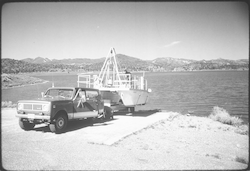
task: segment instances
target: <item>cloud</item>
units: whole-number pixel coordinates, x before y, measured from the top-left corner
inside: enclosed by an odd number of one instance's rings
[[[175,45],[181,43],[181,41],[175,41],[173,42],[169,43],[171,44],[164,45],[164,48],[167,48]]]

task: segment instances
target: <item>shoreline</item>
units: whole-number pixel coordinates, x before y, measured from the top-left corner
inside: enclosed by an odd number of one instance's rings
[[[16,102],[16,99],[19,97],[15,98],[6,98],[5,97],[9,97],[9,95],[8,93],[12,94],[10,93],[15,94],[13,93],[15,89],[16,88],[19,92],[19,90],[26,89],[27,93],[29,89],[36,89],[36,86],[30,87],[27,86],[38,85],[40,85],[37,87],[47,87],[50,81],[47,81],[46,82],[46,78],[49,80],[50,79],[46,77],[38,77],[40,76],[37,77],[39,80],[44,79],[44,80],[40,82],[36,82],[27,84],[17,85],[9,87],[2,87],[2,89],[5,94],[3,97],[4,100],[4,97],[6,102],[7,99],[7,103],[9,101]],[[243,115],[236,115],[239,114],[235,112],[233,116],[239,117],[241,118],[247,123],[249,122],[248,117],[249,117],[248,114],[243,113]],[[76,73],[59,73],[59,72],[56,74],[61,75],[69,75],[70,78],[72,74],[73,75],[78,74]],[[196,112],[198,113],[194,115],[198,116],[203,115],[203,113]],[[204,115],[208,115],[210,111],[210,109],[209,109],[205,112],[208,112]],[[161,106],[161,109],[167,109],[165,108]],[[173,109],[172,111],[178,111]],[[45,73],[47,74],[51,74],[51,73]],[[14,97],[14,95],[13,95],[10,97]],[[244,112],[246,111],[244,107]],[[37,93],[40,95],[40,92]],[[240,107],[239,110],[241,110]],[[190,112],[188,111],[187,111],[188,113]],[[21,88],[24,87],[26,88]],[[154,109],[156,108],[151,108]],[[227,70],[226,72],[228,72]],[[179,73],[181,73],[180,71]],[[185,114],[184,112],[183,114]],[[192,114],[191,112],[190,114]],[[34,76],[35,78],[35,75]]]
[[[64,72],[39,72],[25,73],[11,74],[7,74],[5,73],[1,74],[2,80],[2,89],[7,89],[21,87],[28,85],[42,84],[45,83],[50,82],[46,80],[40,80],[42,79],[35,77],[38,76],[55,75],[71,75],[86,74],[90,74],[90,75],[99,73],[99,71],[87,72],[80,72],[76,71],[74,72],[68,72],[70,73]],[[4,81],[3,76],[6,76],[4,75],[15,77],[29,77],[31,78],[24,81],[28,82],[26,81],[32,81],[32,79],[35,79],[35,81],[40,81],[37,83],[31,83],[27,84],[23,83],[19,83],[22,85],[4,86],[3,85]],[[200,72],[217,72],[215,71],[224,72],[237,71],[242,72],[247,71],[249,70],[196,70],[192,71],[155,71],[157,72],[149,71],[131,71],[132,74],[145,73],[179,73]],[[14,84],[16,83],[15,81]]]
[[[230,71],[228,72],[233,71],[249,71],[249,69],[242,70],[238,69],[225,70],[219,69],[218,70],[214,69],[212,70],[191,70],[185,71],[187,70],[183,71],[173,71],[175,70],[171,71],[131,71],[131,73],[144,73],[142,72],[149,73],[162,73],[169,72],[167,73],[174,72],[197,72],[201,71],[202,72],[211,72],[209,71],[213,72],[220,71],[225,72]],[[72,72],[67,73],[69,72],[37,72],[23,73],[19,73],[14,75],[42,75],[59,74],[67,75],[70,74],[78,74],[85,73],[90,74],[94,73],[98,73],[101,71],[84,71],[86,72],[80,71],[70,71]],[[12,73],[7,73],[10,74],[14,74]],[[4,74],[6,74],[5,72]]]
[[[209,123],[214,124],[220,125],[226,127],[231,127],[226,129],[229,130],[234,130],[236,133],[249,136],[249,123],[245,124],[246,123],[242,123],[238,125],[235,125],[224,123],[218,120],[215,120],[208,116],[200,116],[187,114],[183,114],[176,112],[160,110],[158,111],[154,111],[156,112],[150,115],[152,115],[160,113],[161,114],[168,114],[169,116],[156,122],[152,123],[152,125],[148,125],[148,126],[140,130],[134,131],[136,132],[140,132],[145,129],[147,129],[162,122],[166,121],[170,121],[170,122],[176,118],[177,117],[190,118],[198,121],[199,125],[201,126],[203,125],[199,123],[201,121],[199,120],[209,121]],[[2,112],[7,111],[11,112],[12,110],[12,113],[16,112],[16,106],[12,106],[14,107],[2,107],[1,110]],[[140,113],[141,116],[148,112],[144,111],[137,111],[134,113]],[[194,127],[193,125],[189,126],[187,125],[191,122],[183,123],[184,122],[180,123],[185,125],[185,127]],[[125,114],[120,114],[124,112],[117,112],[117,115],[115,112],[114,116],[124,115]],[[133,116],[133,115],[134,114],[130,115]],[[126,135],[125,139],[127,137]],[[129,134],[128,136],[130,136]]]
[[[49,82],[50,81],[45,80],[35,77],[29,76],[31,75],[15,74],[2,74],[1,77],[2,81],[2,85],[1,86],[2,90],[7,89],[22,87],[31,85],[42,84]]]
[[[8,87],[2,87],[2,89],[9,89],[22,87],[27,86],[35,85],[40,84],[44,84],[49,82],[51,81],[44,81],[42,82],[36,83],[26,84],[14,86]]]
[[[231,123],[224,123],[220,120],[215,120],[211,118],[208,116],[203,116],[188,114],[182,114],[177,112],[161,110],[157,110],[156,113],[173,113],[179,116],[181,116],[193,118],[204,118],[212,121],[213,122],[220,123],[220,124],[236,128],[243,129],[244,129],[244,133],[245,131],[247,135],[249,135],[249,125],[248,121],[247,123],[244,122],[236,124],[235,125]],[[4,107],[2,106],[1,110],[15,110],[17,104],[12,104],[12,102],[11,101],[11,106]],[[117,116],[120,115],[121,111],[117,111],[119,112],[114,113],[114,115],[115,117],[117,113]],[[140,111],[135,111],[135,113],[139,113],[143,112],[147,113],[147,111],[143,111],[139,110]],[[216,115],[222,115],[219,117],[223,118],[223,115],[225,115],[220,113]],[[229,115],[228,117],[235,118],[235,116],[231,116]],[[231,119],[229,118],[226,120]],[[221,108],[222,110],[224,109],[222,108]],[[148,110],[151,111],[153,110]],[[246,128],[247,126],[248,128]]]
[[[17,103],[12,103],[12,101],[2,101],[2,102],[1,106],[2,110],[10,110],[17,107]],[[207,118],[210,116],[208,115],[209,116],[203,115],[199,115],[189,114],[185,114],[179,113],[180,115],[194,117]],[[247,119],[242,119],[243,121],[240,125],[240,127],[244,127],[245,126],[249,127],[249,120]],[[172,112],[174,111],[162,110],[157,110],[160,112]],[[237,115],[233,115],[232,117],[238,117]],[[222,123],[222,124],[229,125],[231,124]],[[135,112],[141,112],[139,111],[141,110],[137,111]],[[178,113],[177,111],[176,113]],[[114,115],[116,115],[115,113]],[[217,122],[219,122],[218,120]]]

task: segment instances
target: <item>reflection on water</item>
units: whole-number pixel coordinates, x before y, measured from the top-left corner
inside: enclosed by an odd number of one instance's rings
[[[240,116],[244,119],[248,118],[248,71],[215,71],[211,72],[194,72],[172,73],[153,73],[150,75],[148,75],[148,85],[153,91],[150,97],[150,102],[146,105],[151,108],[151,107],[156,108],[179,112],[183,114],[191,113],[197,115],[208,115],[211,113],[213,106],[219,106],[225,109],[232,115],[236,115]]]
[[[218,106],[227,110],[230,114],[239,116],[246,120],[248,117],[248,71],[204,71],[200,72],[182,72],[160,73],[146,73],[145,75],[148,81],[148,87],[152,89],[148,103],[146,105],[137,107],[137,110],[145,110],[162,109],[179,112],[183,114],[208,115],[210,114],[214,106]],[[62,75],[58,74],[56,75],[44,75],[36,76],[42,79],[50,81],[49,83],[34,85],[4,90],[2,90],[2,101],[11,101],[15,102],[21,99],[31,99],[41,97],[41,92],[46,90],[49,86],[50,88],[53,80],[55,86],[77,86],[77,74],[66,74]]]

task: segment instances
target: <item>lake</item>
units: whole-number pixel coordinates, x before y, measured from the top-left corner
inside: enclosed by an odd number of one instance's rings
[[[208,116],[211,112],[214,106],[218,106],[227,110],[232,115],[236,115],[241,118],[246,122],[248,122],[248,115],[249,111],[248,107],[249,91],[248,93],[249,81],[249,71],[198,71],[196,72],[176,72],[154,73],[146,73],[145,76],[148,81],[148,88],[153,89],[148,102],[146,105],[137,107],[136,110],[147,110],[160,109],[177,112],[184,114],[190,113],[191,115]],[[59,74],[52,73],[48,74],[43,74],[31,75],[49,81],[48,83],[33,85],[2,90],[2,101],[11,101],[15,103],[19,100],[24,99],[32,99],[41,97],[41,92],[44,91],[51,86],[53,81],[55,86],[77,86],[77,75],[72,73],[68,74],[63,73]]]

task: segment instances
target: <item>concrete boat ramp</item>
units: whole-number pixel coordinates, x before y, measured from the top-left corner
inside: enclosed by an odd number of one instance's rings
[[[126,137],[165,119],[171,119],[171,117],[178,115],[178,113],[170,112],[160,112],[156,110],[146,111],[138,111],[133,113],[119,112],[115,114],[113,120],[105,121],[98,121],[93,123],[85,120],[79,121],[73,121],[68,123],[68,127],[65,133],[59,134],[55,134],[50,132],[49,128],[44,124],[36,125],[34,130],[29,131],[25,131],[20,128],[18,124],[18,118],[15,117],[16,109],[2,109],[2,128],[4,132],[8,132],[9,135],[13,135],[18,139],[25,139],[31,137],[30,141],[42,141],[52,139],[62,140],[63,139],[76,139],[83,140],[88,143],[93,144],[107,145],[111,145],[120,141]]]
[[[171,113],[161,112],[157,112],[147,116],[135,116],[131,113],[129,113],[125,115],[115,115],[113,120],[102,123],[95,123],[92,127],[88,127],[84,130],[86,138],[89,138],[89,142],[98,144],[111,145],[120,141],[130,135],[135,133],[156,123],[161,121],[162,120],[168,119],[175,114],[177,115],[177,113],[169,112]]]

